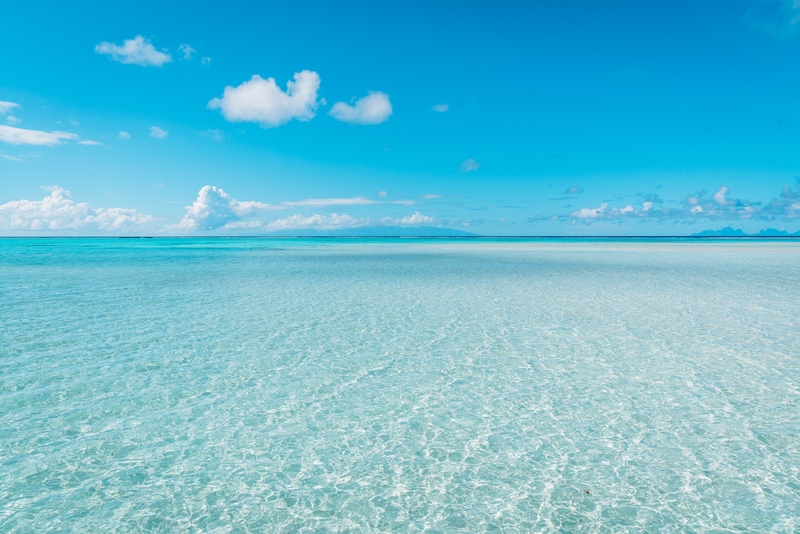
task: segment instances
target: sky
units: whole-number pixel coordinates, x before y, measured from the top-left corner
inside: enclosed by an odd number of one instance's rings
[[[488,235],[564,236],[579,235],[683,235],[730,226],[752,232],[767,228],[800,231],[800,0],[573,2],[216,2],[144,2],[12,2],[2,7],[4,25],[0,35],[0,235],[252,235],[353,230],[434,227]]]

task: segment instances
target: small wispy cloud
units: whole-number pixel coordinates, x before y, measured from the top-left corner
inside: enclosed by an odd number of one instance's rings
[[[7,101],[0,101],[0,114],[5,114],[16,108],[20,107],[20,105],[16,103]]]
[[[92,140],[91,140],[85,139],[87,140],[82,140],[77,143],[81,145],[94,146],[98,146],[102,144],[102,143]]]
[[[131,138],[131,136],[129,132],[125,131],[120,131],[117,136],[119,139],[124,140],[130,140]]]
[[[330,110],[329,115],[340,121],[356,125],[374,125],[384,122],[389,119],[393,111],[388,95],[382,92],[370,91],[368,95],[358,100],[352,105],[342,102],[335,103]]]
[[[169,136],[169,132],[161,128],[157,126],[151,126],[150,131],[150,136],[157,139],[163,139]]]
[[[58,131],[47,132],[0,125],[0,141],[14,145],[40,145],[49,146],[62,144],[64,140],[74,140],[80,138],[77,134],[68,132]]]
[[[208,104],[208,109],[219,109],[224,118],[230,122],[255,122],[266,128],[276,127],[295,119],[302,121],[309,121],[315,116],[317,107],[317,94],[320,84],[320,77],[316,72],[305,70],[294,74],[293,81],[288,81],[286,91],[280,90],[274,78],[263,79],[258,75],[253,75],[251,79],[235,87],[229,85],[224,89],[222,98],[213,98]]]
[[[432,110],[433,110],[440,113],[444,113],[449,111],[449,105],[447,104],[440,104],[432,106]]]
[[[481,164],[472,158],[468,158],[464,160],[459,164],[458,172],[463,173],[474,171],[480,168]]]
[[[800,0],[760,0],[752,3],[750,8],[745,14],[745,20],[749,22],[752,27],[770,34],[780,39],[785,39],[794,36],[800,28]]]
[[[147,67],[148,66],[161,67],[165,64],[171,62],[172,58],[168,53],[162,52],[156,49],[149,40],[138,34],[135,38],[126,40],[120,45],[108,42],[102,42],[95,47],[95,52],[99,54],[110,56],[111,59],[124,64],[133,64]]]
[[[580,186],[575,185],[571,185],[565,190],[564,194],[572,195],[579,194],[584,192],[584,188]]]
[[[221,142],[224,141],[224,135],[222,131],[218,129],[206,129],[208,130],[201,131],[200,134],[202,136],[213,140],[217,142]]]
[[[201,61],[201,64],[205,66],[211,65],[210,64],[213,58],[209,57],[203,57]]]
[[[300,201],[293,201],[283,202],[279,205],[287,207],[307,207],[316,208],[332,206],[357,205],[367,205],[374,204],[377,202],[363,197],[353,197],[351,198],[336,198],[314,199],[308,199]]]
[[[436,199],[441,198],[441,195],[435,194],[425,194],[420,196],[421,199],[427,199],[425,200]]]
[[[185,43],[179,46],[178,52],[183,54],[182,60],[191,60],[194,54],[198,53],[194,48],[189,45]]]

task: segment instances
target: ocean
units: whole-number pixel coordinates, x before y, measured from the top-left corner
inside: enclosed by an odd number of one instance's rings
[[[795,532],[800,530],[800,240],[649,239],[351,239],[205,238],[107,239],[0,239],[0,532],[52,532]]]

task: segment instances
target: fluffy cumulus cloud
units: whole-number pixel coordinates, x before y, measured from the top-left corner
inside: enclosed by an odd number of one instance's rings
[[[120,45],[108,42],[102,42],[95,47],[95,52],[99,54],[108,55],[112,59],[124,64],[133,64],[143,66],[151,66],[160,67],[172,61],[172,57],[168,53],[162,52],[156,49],[149,40],[138,34],[135,38],[126,40]]]
[[[11,102],[5,101],[0,101],[0,114],[5,114],[9,112],[18,107],[19,107],[19,104]]]
[[[215,186],[206,185],[200,190],[197,198],[192,205],[186,207],[186,212],[182,220],[176,225],[165,227],[165,230],[182,232],[233,231],[242,230],[268,232],[297,229],[314,229],[325,230],[371,226],[415,226],[438,223],[436,219],[418,212],[401,218],[357,218],[347,214],[311,215],[297,214],[271,221],[263,221],[262,218],[270,212],[301,208],[321,208],[333,206],[354,206],[374,204],[379,202],[361,197],[317,199],[311,199],[270,204],[254,201],[238,201],[222,189]]]
[[[213,98],[208,104],[208,109],[219,109],[224,118],[231,122],[255,122],[266,128],[279,126],[295,119],[302,121],[311,120],[315,115],[317,107],[317,94],[320,84],[320,77],[316,72],[305,70],[294,74],[293,81],[288,81],[286,91],[280,90],[274,78],[263,79],[258,74],[236,87],[229,86],[224,89],[222,98]]]
[[[459,165],[458,171],[462,173],[470,172],[477,170],[481,166],[479,162],[471,158],[466,158],[468,159],[463,160]]]
[[[333,105],[329,114],[336,119],[350,124],[367,125],[372,125],[384,122],[392,115],[392,107],[388,95],[384,93],[380,92],[371,91],[368,95],[358,100],[352,105],[343,102],[339,102]]]
[[[241,202],[234,199],[221,188],[207,185],[201,188],[196,199],[192,205],[186,207],[186,212],[179,224],[171,228],[177,230],[191,231],[196,230],[212,230],[240,223],[245,217],[271,209],[270,205],[257,202]]]
[[[91,231],[95,230],[108,231],[121,231],[135,229],[154,221],[153,217],[141,213],[134,209],[114,208],[94,208],[86,203],[76,203],[70,197],[70,192],[60,187],[52,187],[50,195],[41,200],[19,200],[0,205],[0,229],[6,231]]]
[[[786,186],[779,196],[764,204],[743,199],[731,198],[729,188],[721,185],[712,195],[704,191],[688,195],[677,205],[667,206],[665,202],[656,195],[645,195],[637,205],[630,204],[614,207],[605,202],[596,207],[587,207],[576,210],[565,216],[553,217],[589,224],[599,220],[618,221],[628,219],[674,221],[691,223],[701,220],[733,220],[790,221],[800,218],[800,186],[796,189]]]
[[[42,145],[49,146],[61,144],[64,140],[74,140],[79,138],[78,134],[60,131],[47,132],[0,125],[0,141],[14,145]]]

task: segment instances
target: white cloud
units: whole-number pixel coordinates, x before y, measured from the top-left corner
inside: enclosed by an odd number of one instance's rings
[[[231,122],[255,122],[266,128],[279,126],[293,119],[308,121],[314,117],[317,107],[317,94],[320,84],[320,77],[316,72],[305,70],[294,74],[294,81],[289,81],[285,92],[278,87],[274,78],[263,79],[259,75],[255,75],[249,80],[236,87],[228,86],[224,89],[222,98],[214,98],[208,104],[208,109],[220,109],[224,118]]]
[[[333,214],[326,216],[316,214],[310,216],[294,215],[267,223],[262,229],[268,232],[287,230],[306,229],[328,230],[357,228],[368,226],[415,226],[437,224],[437,219],[415,212],[414,214],[400,218],[385,217],[381,218],[355,218],[346,214],[341,215]]]
[[[183,53],[183,57],[182,60],[191,60],[192,56],[198,52],[189,45],[184,43],[179,46],[178,51],[179,53]]]
[[[126,131],[120,131],[117,136],[118,138],[123,140],[127,140],[131,139],[131,135]]]
[[[458,170],[459,172],[464,173],[477,170],[481,165],[475,160],[471,158],[467,158],[460,163]]]
[[[320,215],[302,216],[298,214],[271,222],[264,226],[264,230],[269,231],[276,231],[298,229],[319,229],[326,230],[346,228],[355,228],[368,225],[367,219],[358,219],[346,214],[342,215],[334,214],[327,216]]]
[[[22,158],[5,154],[0,154],[0,158],[1,157],[7,160],[12,161],[18,162],[22,161]]]
[[[156,126],[151,126],[150,131],[150,136],[157,139],[163,139],[170,135],[168,131]]]
[[[78,144],[92,146],[97,146],[101,145],[101,143],[96,141],[90,140],[82,140],[78,142]]]
[[[387,192],[384,190],[382,190],[378,192],[378,197],[380,198],[384,198],[387,196]]]
[[[437,194],[423,194],[425,195],[421,195],[420,198],[427,200],[441,198],[441,195]]]
[[[656,195],[645,195],[642,199],[640,208],[635,208],[629,204],[623,207],[609,207],[608,203],[603,203],[598,207],[589,207],[574,211],[560,218],[564,220],[580,221],[588,224],[600,220],[620,220],[633,218],[664,221],[669,220],[689,223],[699,220],[733,220],[792,221],[800,218],[800,188],[796,189],[786,186],[780,195],[764,205],[760,202],[753,202],[743,199],[729,198],[729,187],[722,186],[711,196],[704,191],[686,196],[682,203],[676,206],[669,207]],[[538,216],[535,220],[545,220]]]
[[[78,139],[79,135],[72,133],[60,131],[47,132],[0,125],[0,141],[15,145],[56,145],[61,144],[63,140],[69,140]]]
[[[234,223],[240,222],[242,218],[255,213],[277,208],[273,206],[257,202],[240,202],[234,199],[230,195],[220,188],[208,185],[201,188],[196,199],[192,205],[186,207],[186,213],[179,224],[169,228],[186,231],[197,230],[213,230]]]
[[[396,224],[403,226],[416,226],[436,223],[436,219],[433,217],[423,215],[419,212],[416,212],[410,216],[406,216],[398,220],[396,220]]]
[[[608,205],[607,203],[602,203],[599,207],[595,208],[583,208],[579,210],[573,212],[568,216],[575,219],[596,219],[602,216],[605,212]]]
[[[70,197],[70,192],[59,187],[52,187],[50,195],[39,201],[19,200],[0,205],[0,229],[13,231],[26,230],[40,231],[55,230],[102,230],[106,231],[125,230],[153,222],[155,218],[141,213],[134,209],[114,208],[94,208],[86,203],[75,203]]]
[[[350,105],[343,102],[334,103],[329,113],[333,118],[350,124],[369,125],[379,124],[386,121],[392,113],[392,107],[387,94],[380,92],[370,91],[368,95],[356,101],[354,105]]]
[[[0,101],[0,114],[5,114],[7,113],[13,109],[19,107],[19,104],[11,102],[4,101]]]
[[[10,124],[17,124],[23,121],[20,120],[22,119],[16,118],[18,117],[12,115],[8,115],[6,118],[6,121]]]
[[[210,57],[203,57],[201,61],[202,65],[206,66],[210,64],[212,60],[212,58]]]
[[[262,222],[259,217],[269,212],[298,208],[377,204],[377,202],[362,197],[315,199],[282,202],[278,204],[270,204],[254,201],[238,201],[220,188],[206,185],[200,190],[197,198],[192,205],[186,207],[186,212],[183,218],[177,225],[167,226],[164,230],[175,230],[184,232],[222,230],[277,231],[281,230],[313,228],[326,230],[340,228],[354,228],[362,226],[386,226],[390,225],[411,226],[426,224],[434,224],[438,221],[433,217],[423,215],[419,212],[400,218],[356,218],[346,214],[312,215],[297,214],[269,222]]]
[[[719,205],[723,206],[729,204],[727,197],[729,190],[726,186],[720,186],[718,190],[714,194],[712,197],[714,201]]]
[[[151,66],[160,67],[172,61],[172,57],[168,54],[159,51],[153,46],[149,40],[138,34],[134,39],[125,40],[122,46],[107,42],[102,42],[95,47],[95,52],[99,54],[109,55],[114,60],[124,64],[134,64],[142,66]]]
[[[449,105],[447,104],[439,104],[437,105],[432,106],[433,110],[440,113],[448,112],[449,110]]]

